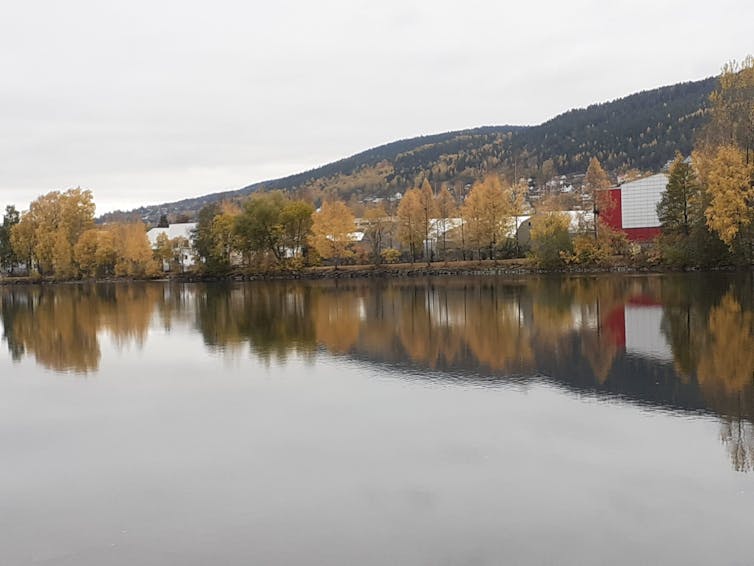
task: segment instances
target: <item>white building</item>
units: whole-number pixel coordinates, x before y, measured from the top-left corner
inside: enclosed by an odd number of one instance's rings
[[[668,177],[664,173],[660,173],[621,185],[621,217],[623,229],[635,229],[656,228],[661,225],[657,213],[657,206],[667,185]]]
[[[191,236],[196,227],[197,223],[178,223],[163,227],[156,227],[151,229],[147,232],[147,236],[153,249],[157,247],[157,239],[161,234],[165,234],[170,240],[180,237],[185,238],[188,243],[186,247],[180,249],[179,262],[182,270],[191,267],[195,265],[195,258],[191,244]],[[170,271],[170,266],[168,262],[163,262],[163,271]]]

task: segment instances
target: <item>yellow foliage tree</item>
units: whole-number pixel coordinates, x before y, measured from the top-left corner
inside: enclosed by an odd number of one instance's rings
[[[320,256],[326,259],[333,259],[336,267],[346,258],[351,256],[353,252],[349,248],[353,239],[353,234],[356,230],[354,216],[344,203],[338,201],[324,203],[320,211],[313,215],[312,230],[310,242]]]
[[[39,197],[32,202],[28,211],[22,215],[20,222],[14,228],[11,237],[15,252],[21,257],[28,257],[30,263],[36,264],[40,274],[68,278],[76,275],[73,253],[73,248],[83,232],[93,227],[95,207],[91,191],[76,188],[64,192],[54,191]]]
[[[715,231],[723,242],[731,246],[743,231],[751,225],[754,213],[754,187],[752,183],[754,168],[746,163],[743,152],[735,146],[727,145],[718,148],[714,156],[707,165],[706,177],[710,203],[705,212],[708,227]]]
[[[422,204],[422,196],[419,189],[414,188],[406,191],[401,200],[397,210],[398,232],[398,238],[401,243],[409,247],[412,264],[418,255],[418,251],[422,246],[422,239],[426,233],[426,228],[423,224],[425,219]]]
[[[376,266],[383,259],[382,254],[385,240],[390,230],[392,222],[387,215],[383,204],[376,204],[366,208],[365,213],[366,229],[366,233],[371,249],[372,261]]]
[[[495,257],[495,246],[506,237],[513,224],[512,205],[510,194],[503,186],[498,176],[490,175],[480,182],[474,184],[462,208],[462,215],[467,226],[468,241],[476,248],[480,259],[482,248],[488,248],[490,258]]]
[[[594,238],[598,236],[599,221],[597,214],[604,214],[612,205],[612,199],[608,198],[599,198],[599,192],[610,187],[612,183],[609,177],[599,161],[596,157],[591,157],[589,165],[584,180],[584,188],[591,201],[595,213],[594,224]]]
[[[97,252],[100,230],[94,229],[90,229],[83,233],[74,247],[74,258],[82,273],[86,277],[95,277],[97,273]]]
[[[732,61],[724,65],[719,80],[718,89],[709,97],[712,104],[712,115],[702,137],[703,143],[707,145],[717,146],[724,145],[734,145],[740,148],[744,153],[746,162],[751,163],[754,159],[754,57],[750,54],[742,62]]]
[[[115,245],[116,262],[114,267],[115,275],[132,277],[155,276],[159,271],[159,267],[153,257],[153,253],[146,232],[145,224],[138,222],[132,223],[117,223],[108,225],[107,229],[112,232]]]

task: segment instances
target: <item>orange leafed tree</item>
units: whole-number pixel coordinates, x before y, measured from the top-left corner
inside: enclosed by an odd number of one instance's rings
[[[345,259],[353,255],[350,246],[353,240],[353,235],[356,229],[354,216],[344,203],[338,201],[324,203],[320,211],[314,214],[312,220],[312,234],[310,238],[310,243],[322,258],[334,260],[336,267]]]

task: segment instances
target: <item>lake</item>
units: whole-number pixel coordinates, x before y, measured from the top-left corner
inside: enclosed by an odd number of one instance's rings
[[[3,340],[0,357],[0,562],[5,565],[259,565],[738,564],[753,564],[754,451],[754,278],[724,273],[638,276],[483,278],[217,284],[133,283],[0,288]]]

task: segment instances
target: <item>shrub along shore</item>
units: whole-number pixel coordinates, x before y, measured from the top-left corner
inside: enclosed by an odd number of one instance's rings
[[[307,267],[299,269],[272,269],[265,271],[237,270],[222,275],[193,272],[166,274],[161,277],[121,277],[74,279],[62,279],[50,277],[0,276],[0,285],[42,285],[146,281],[166,281],[186,283],[207,282],[271,281],[353,279],[383,279],[398,278],[484,276],[513,277],[536,275],[598,275],[625,274],[732,271],[751,269],[743,266],[720,266],[706,269],[670,267],[666,265],[629,261],[625,258],[617,257],[600,265],[571,265],[550,269],[541,268],[535,260],[523,259],[441,262],[373,265],[351,265],[336,267]]]

